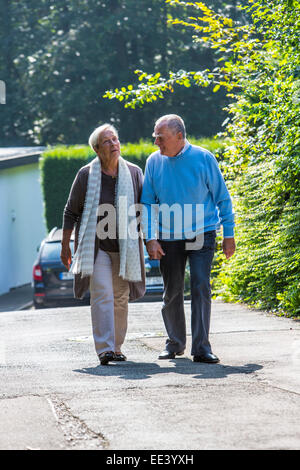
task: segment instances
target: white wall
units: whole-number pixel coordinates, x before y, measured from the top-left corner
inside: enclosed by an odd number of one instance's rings
[[[37,248],[47,232],[43,212],[44,212],[42,194],[40,182],[40,172],[38,167],[38,163],[8,169],[0,170],[0,295],[9,291],[11,288],[20,286],[31,282],[32,278],[32,267],[37,254]]]

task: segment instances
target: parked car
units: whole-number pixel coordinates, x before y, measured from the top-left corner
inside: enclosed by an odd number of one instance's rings
[[[145,246],[144,247],[145,266],[146,274],[146,291],[145,296],[148,298],[152,297],[156,299],[161,299],[163,292],[163,280],[160,272],[159,265],[159,260],[150,260],[150,259]]]
[[[81,302],[74,298],[73,291],[73,274],[69,273],[61,261],[60,256],[61,248],[62,230],[55,227],[51,231],[47,237],[42,242],[38,251],[38,255],[33,267],[33,300],[36,308],[47,306],[54,303],[62,302],[70,304]],[[74,238],[72,235],[70,243],[70,247],[73,255],[74,245]],[[84,300],[89,301],[89,291]]]

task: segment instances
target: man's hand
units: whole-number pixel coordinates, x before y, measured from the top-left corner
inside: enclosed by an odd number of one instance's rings
[[[72,255],[69,243],[64,243],[66,244],[62,244],[61,253],[60,255],[61,259],[62,262],[67,269],[68,270],[69,270],[72,260]]]
[[[225,238],[223,239],[223,243],[222,245],[223,251],[226,257],[226,259],[228,259],[234,254],[236,246],[235,245],[235,241],[234,237],[229,237],[231,238]]]
[[[149,255],[150,259],[156,259],[160,260],[165,254],[160,244],[157,240],[151,240],[146,243],[146,245],[147,251]]]

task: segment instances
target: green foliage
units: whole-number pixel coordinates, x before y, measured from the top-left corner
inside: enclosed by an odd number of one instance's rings
[[[121,145],[121,149],[122,157],[127,160],[137,165],[144,171],[145,167],[146,161],[150,154],[158,148],[150,141],[145,141],[141,140],[137,143],[127,143]]]
[[[238,249],[236,255],[229,263],[225,263],[219,277],[218,289],[227,299],[244,301],[256,306],[293,315],[299,315],[300,311],[300,137],[300,83],[298,77],[300,62],[300,54],[297,36],[299,32],[299,2],[294,0],[292,9],[287,1],[257,2],[247,9],[253,20],[253,31],[247,40],[255,34],[257,36],[245,44],[244,41],[237,42],[233,49],[239,52],[240,58],[231,60],[224,68],[241,91],[235,95],[236,99],[229,108],[232,119],[227,128],[227,134],[231,136],[231,145],[225,154],[225,159],[231,169],[232,189],[235,199],[238,223],[237,237]]]
[[[214,94],[210,88],[200,93],[195,101],[192,87],[188,90],[178,90],[176,97],[171,95],[163,102],[157,102],[135,112],[129,108],[125,109],[120,102],[102,99],[105,89],[118,87],[121,83],[130,81],[133,70],[142,68],[157,73],[166,74],[169,68],[191,68],[195,63],[199,67],[213,67],[217,60],[214,53],[205,46],[196,48],[189,38],[189,31],[181,28],[175,29],[168,22],[171,7],[162,0],[110,0],[106,1],[92,0],[27,0],[22,2],[15,0],[0,0],[0,79],[6,83],[7,95],[6,105],[1,107],[0,120],[0,146],[71,144],[85,142],[95,126],[108,122],[116,125],[123,140],[134,141],[151,136],[154,121],[165,112],[176,112],[184,117],[193,135],[210,136],[219,131],[226,114],[220,110],[226,102],[225,92]],[[216,8],[222,8],[226,2],[219,0],[210,0]],[[177,10],[183,11],[186,7],[179,5]]]
[[[178,85],[189,87],[194,84],[206,87],[211,85],[216,93],[223,88],[232,102],[228,105],[229,118],[225,121],[226,130],[223,135],[230,139],[223,156],[222,168],[233,196],[237,219],[237,252],[228,262],[219,251],[214,266],[214,293],[229,300],[244,301],[252,305],[290,315],[299,315],[300,311],[300,53],[299,45],[300,9],[299,0],[250,0],[241,10],[244,21],[236,21],[208,7],[201,2],[189,2],[177,0],[166,0],[168,4],[185,6],[193,9],[193,16],[182,19],[174,19],[170,22],[193,30],[195,43],[209,46],[219,55],[218,66],[200,71],[188,71],[170,72],[165,77],[138,71],[141,83],[135,88],[112,92],[107,97],[125,100],[127,105],[133,107],[164,97]]]
[[[80,146],[70,146],[72,147],[61,146],[44,152],[40,161],[41,177],[41,182],[43,194],[45,211],[45,218],[48,231],[55,227],[62,227],[62,220],[63,212],[69,193],[72,184],[76,174],[80,168],[89,162],[95,156],[89,147]]]

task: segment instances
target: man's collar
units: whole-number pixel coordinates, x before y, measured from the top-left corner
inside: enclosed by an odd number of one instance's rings
[[[190,144],[186,138],[185,140],[185,144],[184,146],[176,156],[176,157],[180,156],[189,148]]]

